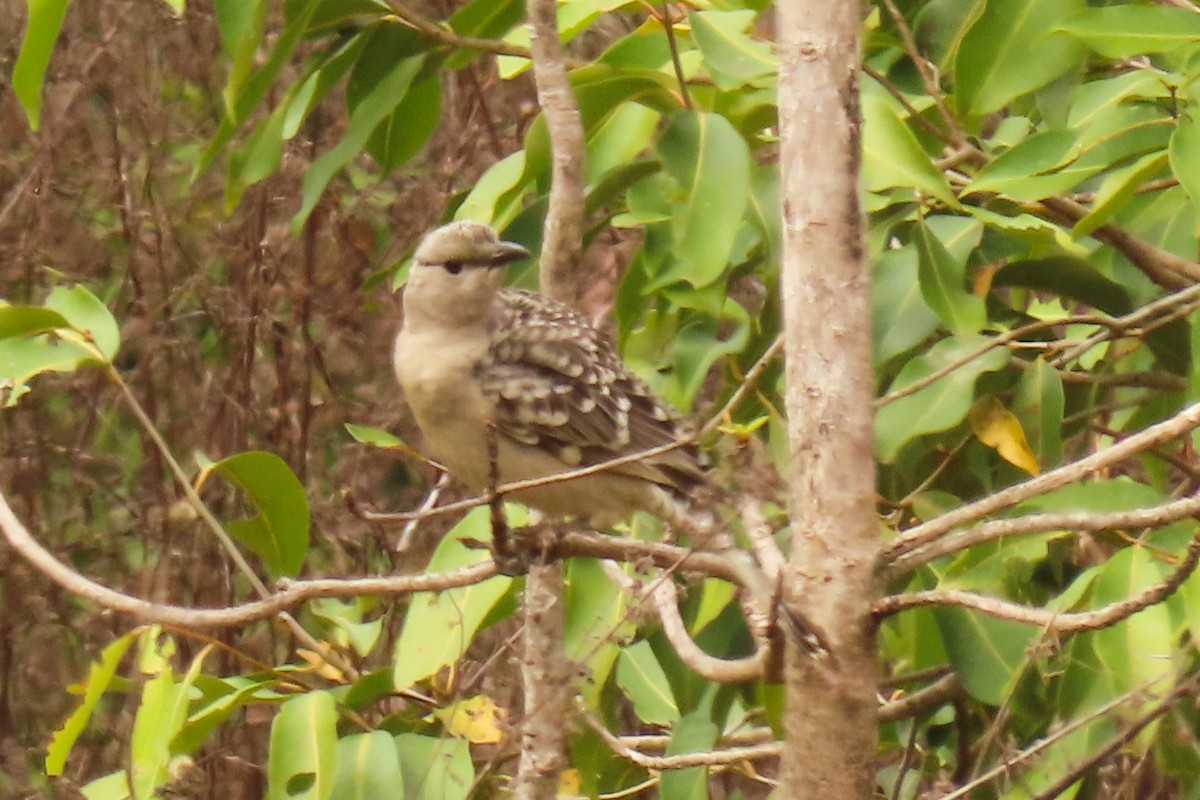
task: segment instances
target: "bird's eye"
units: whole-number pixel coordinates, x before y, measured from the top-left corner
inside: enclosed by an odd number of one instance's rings
[[[445,270],[452,275],[457,275],[462,271],[463,265],[461,262],[455,261],[448,261],[443,265]]]

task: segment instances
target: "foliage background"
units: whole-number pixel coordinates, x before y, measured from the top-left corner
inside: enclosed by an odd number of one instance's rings
[[[227,4],[192,3],[178,18],[166,5],[111,1],[71,7],[50,66],[40,132],[32,134],[13,92],[0,93],[0,295],[15,303],[41,303],[53,286],[81,282],[101,298],[122,325],[119,369],[178,456],[198,450],[214,459],[257,448],[278,454],[302,482],[314,519],[306,575],[347,575],[420,570],[446,525],[423,526],[420,547],[401,557],[389,548],[395,535],[348,512],[342,492],[391,509],[416,505],[431,475],[412,460],[353,442],[344,422],[380,427],[416,442],[387,364],[398,313],[390,277],[418,236],[460,203],[534,245],[545,196],[545,146],[528,77],[498,78],[512,64],[431,47],[370,3],[261,5],[267,40],[242,46],[247,20]],[[871,5],[864,21],[864,173],[875,296],[880,509],[888,542],[948,510],[1122,440],[1195,400],[1197,174],[1200,130],[1193,119],[1200,16],[1189,3],[1108,3],[1077,0],[929,1]],[[1178,701],[1195,676],[1196,583],[1117,626],[1060,637],[1054,623],[1017,624],[1015,603],[1052,614],[1106,606],[1164,581],[1194,535],[1192,524],[1058,525],[1018,539],[974,541],[893,573],[888,593],[952,588],[1012,602],[988,616],[945,603],[889,618],[879,637],[891,688],[911,690],[955,674],[960,691],[881,730],[880,787],[895,798],[962,788],[983,775],[986,796],[1194,797],[1200,770],[1195,709]],[[593,291],[587,306],[599,317],[614,306],[614,330],[631,361],[677,404],[704,413],[729,395],[778,330],[771,12],[753,1],[671,6],[688,92],[681,90],[663,27],[634,5],[575,2],[561,12],[587,29],[570,51],[585,66],[574,73],[589,133]],[[153,600],[220,606],[244,589],[99,371],[39,375],[33,391],[0,415],[4,489],[21,517],[55,553],[84,573]],[[63,792],[40,777],[43,746],[77,702],[65,691],[128,622],[76,601],[7,552],[0,569],[0,793]],[[778,712],[767,685],[711,693],[670,655],[653,623],[641,620],[640,640],[621,643],[627,663],[657,665],[675,709],[649,709],[636,689],[605,683],[606,721],[620,731],[703,738],[744,709],[756,724]],[[1185,436],[1027,501],[1016,512],[1126,513],[1196,492],[1195,448]],[[269,781],[273,697],[219,724],[197,756],[208,797],[259,797]],[[782,504],[770,464],[781,459],[777,372],[770,371],[716,446],[730,482],[769,503]],[[82,784],[128,764],[136,710],[149,680],[132,675],[100,704],[70,763],[67,777]],[[466,684],[426,684],[440,699],[484,693],[511,708],[515,687],[503,680],[512,609],[503,603],[456,671]],[[356,148],[323,196],[313,176],[356,131],[355,112],[404,59],[427,90],[399,93],[409,107]],[[285,630],[263,624],[217,634],[204,672],[229,679],[267,665],[301,663]],[[346,45],[355,69],[308,110],[290,139],[278,134],[305,78]],[[668,777],[663,796],[756,796],[766,791],[744,764],[688,783]],[[595,791],[625,787],[647,777],[581,735],[574,754]],[[394,697],[373,698],[367,727],[453,738],[445,724],[415,720]],[[404,608],[357,607],[383,634],[363,666],[385,669],[395,655]],[[0,24],[4,72],[11,72],[21,40],[22,3],[4,0]],[[494,38],[519,25],[519,4],[501,3],[469,32]],[[182,672],[209,640],[177,634],[164,655]],[[204,496],[223,520],[245,508],[230,488],[214,482]],[[311,11],[309,36],[287,52],[285,23]],[[726,654],[746,645],[738,620],[721,619]],[[519,180],[492,165],[519,151],[526,160]],[[285,53],[279,72],[252,90],[271,52]],[[337,642],[332,625],[311,609],[304,622]],[[478,744],[471,753],[482,770],[504,758]],[[315,691],[304,708],[334,723]],[[692,621],[706,612],[701,590],[686,611]],[[423,12],[445,20],[456,7],[432,3]],[[221,127],[240,99],[246,118]],[[1045,754],[1034,743],[1065,732]]]

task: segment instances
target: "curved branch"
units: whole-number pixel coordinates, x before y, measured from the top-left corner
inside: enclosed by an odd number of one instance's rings
[[[311,580],[287,582],[282,589],[258,600],[226,608],[195,608],[155,603],[111,589],[86,578],[58,560],[35,540],[13,512],[4,496],[0,493],[0,528],[11,547],[41,572],[67,591],[113,611],[129,614],[143,620],[187,628],[215,628],[236,626],[273,617],[309,599],[321,597],[349,597],[363,595],[401,595],[421,591],[438,591],[477,583],[496,574],[494,564],[488,560],[452,572],[373,578]]]
[[[957,528],[980,519],[994,512],[1077,481],[1093,473],[1161,443],[1171,440],[1200,426],[1200,402],[1184,409],[1172,417],[1136,433],[1106,449],[1012,486],[911,528],[884,549],[880,561],[885,567],[903,555],[913,551],[947,534]]]
[[[875,604],[874,615],[878,620],[907,609],[936,605],[957,606],[979,611],[1000,619],[1036,625],[1056,634],[1066,635],[1109,627],[1169,598],[1195,570],[1200,558],[1200,535],[1190,543],[1185,558],[1167,578],[1133,596],[1092,611],[1059,613],[956,589],[938,589],[891,596]]]
[[[748,682],[762,677],[767,650],[761,644],[753,656],[737,659],[723,659],[712,656],[702,650],[689,635],[679,613],[677,592],[674,582],[669,579],[660,581],[652,594],[666,637],[683,663],[707,681],[724,684]]]

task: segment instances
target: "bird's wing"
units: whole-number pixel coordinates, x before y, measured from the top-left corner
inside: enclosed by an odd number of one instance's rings
[[[688,433],[675,411],[657,398],[642,380],[627,369],[607,340],[570,307],[527,293],[511,290],[501,293],[505,312],[487,358],[479,365],[477,378],[493,410],[493,418],[501,435],[551,453],[564,462],[564,468],[593,464],[672,443]],[[703,468],[695,446],[687,446],[613,469],[680,490],[703,480]]]

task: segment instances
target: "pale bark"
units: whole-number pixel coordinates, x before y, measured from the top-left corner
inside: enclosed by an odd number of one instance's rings
[[[802,656],[791,646],[786,671],[787,696],[786,735],[779,798],[870,798],[873,792],[877,710],[875,633],[870,610],[874,595],[873,568],[878,548],[874,506],[869,274],[864,259],[858,177],[860,162],[860,124],[858,91],[860,4],[825,0],[793,0],[779,4],[780,118],[784,245],[782,286],[785,330],[788,428],[791,452],[788,476],[793,536],[784,597],[828,634],[833,657],[819,660]]]

